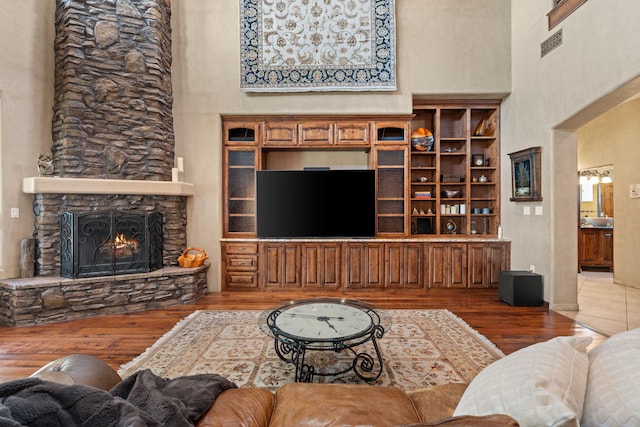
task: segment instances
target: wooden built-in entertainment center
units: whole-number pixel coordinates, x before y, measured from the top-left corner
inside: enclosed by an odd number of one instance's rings
[[[510,242],[497,235],[500,219],[500,171],[499,102],[416,102],[412,115],[299,115],[223,116],[223,237],[221,244],[223,290],[281,290],[427,289],[431,287],[497,287],[499,271],[510,268]],[[267,168],[269,155],[294,151],[360,151],[368,153],[368,167],[376,171],[376,237],[372,239],[257,239],[256,234],[256,171]],[[426,128],[434,135],[432,149],[419,151],[412,145],[411,136],[417,128]]]

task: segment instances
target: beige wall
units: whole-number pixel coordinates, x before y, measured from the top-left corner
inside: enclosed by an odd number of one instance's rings
[[[0,9],[0,106],[2,110],[0,114],[0,178],[2,185],[0,196],[0,277],[19,277],[19,242],[21,238],[31,237],[33,230],[32,196],[23,194],[21,190],[22,177],[37,175],[36,160],[39,152],[49,152],[51,147],[51,126],[53,95],[53,22],[55,2],[35,0],[5,1]],[[19,208],[19,219],[10,218],[10,208]]]
[[[316,113],[411,113],[413,94],[439,96],[443,94],[462,96],[493,96],[506,94],[510,88],[510,2],[506,0],[484,0],[480,8],[476,0],[396,0],[397,36],[398,91],[390,93],[365,93],[247,94],[239,90],[239,57],[238,0],[190,0],[172,2],[174,29],[173,37],[176,153],[185,158],[186,180],[196,183],[196,195],[190,204],[189,221],[189,245],[206,248],[214,265],[210,274],[212,291],[219,289],[219,239],[221,235],[221,141],[220,114],[285,113],[311,114]]]
[[[608,164],[614,165],[614,282],[640,288],[640,273],[637,268],[638,256],[640,252],[640,219],[640,199],[629,198],[629,185],[640,183],[640,175],[638,166],[640,162],[640,150],[637,145],[640,140],[640,98],[616,107],[586,124],[578,130],[578,164],[581,169]]]
[[[476,0],[396,0],[397,36],[398,91],[388,93],[345,93],[257,95],[239,91],[239,31],[238,0],[180,0],[172,2],[174,113],[177,155],[185,158],[186,180],[196,185],[196,194],[189,203],[188,245],[206,248],[211,257],[210,290],[219,290],[219,239],[221,235],[221,145],[220,114],[282,113],[365,113],[409,113],[413,95],[473,97],[497,97],[508,93],[510,88],[510,0],[485,0],[480,8]],[[0,256],[0,277],[16,277],[19,273],[19,239],[30,236],[33,229],[32,196],[21,193],[21,178],[36,175],[35,162],[38,152],[49,151],[51,144],[51,108],[53,101],[53,26],[55,3],[38,0],[7,2],[0,11],[0,55],[0,100],[2,107],[2,131],[0,143],[2,192],[0,206],[0,232],[2,236],[2,252]],[[20,207],[20,219],[9,219],[10,207]]]
[[[439,97],[496,97],[511,93],[503,103],[502,128],[502,206],[505,237],[513,239],[512,268],[525,270],[532,264],[545,276],[545,298],[555,309],[576,309],[575,270],[577,232],[575,175],[577,168],[577,136],[575,130],[640,88],[640,51],[637,47],[637,18],[640,14],[640,3],[635,0],[590,0],[559,26],[564,32],[564,45],[540,59],[540,43],[555,31],[547,31],[546,14],[552,2],[519,0],[395,0],[398,29],[398,91],[390,93],[361,93],[252,95],[239,91],[238,0],[173,0],[174,104],[177,155],[185,158],[186,179],[196,184],[196,194],[189,206],[189,245],[206,248],[214,265],[210,274],[211,290],[219,289],[219,239],[221,235],[221,155],[220,114],[283,113],[410,113],[412,96]],[[23,0],[5,4],[0,11],[0,94],[2,106],[1,161],[2,197],[0,206],[4,277],[14,277],[18,271],[17,250],[20,238],[29,236],[32,230],[31,197],[20,192],[21,178],[34,175],[37,152],[49,150],[53,75],[53,28],[54,2]],[[538,145],[543,146],[543,216],[522,216],[523,204],[510,202],[509,163],[507,153]],[[9,219],[9,207],[20,207],[21,218]]]
[[[509,203],[510,186],[504,185],[502,210],[505,236],[513,239],[512,269],[528,268],[532,263],[545,277],[545,299],[555,309],[576,309],[577,222],[576,207],[577,136],[575,130],[630,95],[638,86],[634,79],[640,75],[640,51],[637,47],[638,34],[637,19],[640,14],[640,2],[632,0],[607,1],[590,0],[552,31],[548,31],[546,16],[550,3],[513,0],[512,5],[512,94],[503,102],[502,131],[503,153],[533,146],[542,146],[542,184],[544,201],[534,204],[542,207],[543,216],[523,216],[523,203]],[[559,29],[563,29],[563,45],[540,59],[540,44]],[[509,163],[503,161],[503,178],[508,176]]]

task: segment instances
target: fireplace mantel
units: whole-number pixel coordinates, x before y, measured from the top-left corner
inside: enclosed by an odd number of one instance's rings
[[[28,177],[23,179],[22,189],[24,193],[31,194],[107,194],[130,195],[158,195],[181,196],[194,196],[194,184],[182,182],[134,180],[107,179],[71,178],[49,177]]]

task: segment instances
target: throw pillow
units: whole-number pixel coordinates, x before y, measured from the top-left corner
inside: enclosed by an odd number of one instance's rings
[[[582,426],[640,426],[640,328],[629,331],[616,334],[597,346],[589,352],[590,365],[589,370],[589,379],[586,392],[582,422]]]
[[[532,345],[511,354],[489,365],[474,378],[466,390],[454,412],[454,416],[467,415],[476,415],[505,414],[515,418],[522,426],[578,426],[582,414],[589,364],[586,348],[592,341],[592,337],[557,337],[548,341]]]

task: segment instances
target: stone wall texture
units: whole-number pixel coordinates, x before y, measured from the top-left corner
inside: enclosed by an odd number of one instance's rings
[[[52,124],[54,175],[65,177],[171,180],[171,169],[174,163],[174,139],[172,109],[170,0],[56,0],[55,77],[55,94]]]
[[[207,292],[207,281],[206,276],[208,265],[199,268],[187,269],[172,267],[145,274],[136,274],[87,279],[55,279],[49,280],[37,279],[26,281],[22,279],[0,282],[0,322],[12,326],[24,326],[51,322],[64,321],[96,316],[128,312],[136,312],[178,304],[194,303]]]

